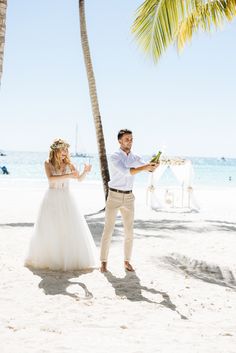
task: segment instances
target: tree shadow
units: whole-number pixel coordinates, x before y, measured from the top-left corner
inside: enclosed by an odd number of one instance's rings
[[[165,219],[157,220],[153,219],[149,220],[136,219],[134,222],[134,231],[141,231],[145,230],[145,233],[134,234],[136,238],[146,238],[150,237],[161,238],[169,238],[168,232],[174,231],[176,236],[179,236],[183,234],[188,234],[192,237],[192,232],[198,234],[202,232],[231,232],[235,233],[236,229],[236,224],[225,221],[220,221],[206,220],[199,223],[198,220],[185,220]],[[95,218],[91,218],[87,217],[86,222],[87,220],[88,225],[96,243],[99,244],[103,230],[104,224],[104,217]],[[113,241],[121,240],[123,235],[123,225],[121,216],[117,218],[112,238],[112,242]]]
[[[204,261],[189,258],[189,257],[174,253],[169,256],[162,257],[162,260],[173,267],[178,271],[183,272],[188,276],[201,280],[205,282],[213,284],[230,288],[236,290],[236,281],[235,277],[233,273],[229,268],[225,267],[221,267],[215,264],[210,264]]]
[[[193,208],[193,209],[188,208],[184,208],[178,207],[180,208],[175,207],[177,208],[169,208],[164,209],[156,208],[152,208],[151,210],[156,212],[159,213],[176,214],[195,214],[200,213],[200,210],[198,209]]]
[[[89,299],[93,298],[93,294],[89,291],[87,287],[83,282],[77,281],[71,281],[70,279],[78,278],[82,275],[92,272],[94,270],[78,271],[57,271],[42,269],[35,269],[28,266],[27,268],[35,275],[39,276],[42,280],[40,282],[38,286],[46,295],[64,295],[68,296],[77,300],[85,299]],[[77,285],[82,288],[84,292],[84,296],[81,296],[77,293],[71,293],[67,291],[67,288],[72,285]]]
[[[206,222],[213,223],[224,224],[236,226],[236,223],[227,221],[219,220],[206,220]]]
[[[134,223],[134,234],[136,229],[137,230],[144,230],[145,228],[145,234],[135,234],[135,238],[146,238],[150,237],[161,238],[169,238],[169,236],[161,234],[151,234],[146,233],[147,229],[149,231],[157,232],[160,226],[157,221],[153,220],[149,221],[137,220]],[[102,234],[104,226],[104,217],[96,218],[91,218],[87,217],[86,220],[96,245],[100,244]],[[114,229],[112,236],[112,242],[122,241],[124,235],[122,219],[121,217],[117,217]],[[178,229],[181,230],[183,229],[182,226]]]
[[[217,231],[236,232],[236,223],[226,221],[218,220],[205,220],[203,226],[196,226],[197,220],[177,220],[173,219],[149,220],[136,219],[134,222],[134,230],[143,230],[143,229],[157,232],[164,231],[176,231],[187,232],[189,231],[198,233],[202,231]],[[102,235],[104,224],[104,217],[94,217],[91,215],[87,215],[85,218],[96,243],[99,243]],[[116,222],[113,236],[115,240],[123,234],[123,229],[122,218],[118,215]],[[33,227],[35,223],[31,222],[11,222],[7,223],[1,223],[0,227]],[[153,236],[163,238],[167,236],[159,235],[148,234],[138,235],[138,236],[149,237]]]
[[[113,287],[117,296],[122,297],[126,297],[128,301],[137,302],[141,301],[145,302],[157,304],[161,305],[175,312],[179,315],[181,319],[188,320],[188,318],[180,313],[177,309],[176,305],[172,302],[169,296],[166,292],[161,291],[141,285],[139,277],[137,276],[135,272],[130,272],[126,271],[126,275],[122,278],[114,276],[110,271],[104,273],[104,275],[108,281]],[[146,291],[146,292],[154,294],[158,294],[162,296],[163,300],[160,302],[153,301],[143,296],[142,291]]]
[[[213,229],[222,231],[231,232],[235,232],[236,230],[236,223],[226,221],[214,220],[206,220],[206,224],[207,223],[212,226]]]
[[[211,232],[231,232],[235,233],[236,229],[236,224],[225,221],[206,220],[202,222],[198,220],[188,220],[162,219],[158,221],[156,220],[143,220],[139,219],[134,221],[134,229],[143,230],[143,229],[157,232],[172,231],[180,231],[175,234],[180,235],[185,232],[190,234],[188,235],[193,235],[190,233]],[[118,228],[123,225],[117,225]],[[143,237],[147,236],[144,233]],[[155,236],[157,235],[152,235]]]
[[[33,227],[34,225],[34,223],[21,222],[23,223],[17,222],[19,223],[4,223],[0,224],[0,227]]]

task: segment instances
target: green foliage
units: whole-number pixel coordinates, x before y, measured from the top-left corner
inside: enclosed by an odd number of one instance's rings
[[[215,28],[220,28],[225,20],[230,21],[236,16],[236,0],[145,0],[143,4],[138,8],[135,21],[132,26],[132,31],[136,37],[140,45],[144,51],[153,57],[154,61],[157,61],[168,47],[172,44],[176,44],[178,49],[181,50],[187,42],[191,40],[194,33],[200,30],[208,32]]]

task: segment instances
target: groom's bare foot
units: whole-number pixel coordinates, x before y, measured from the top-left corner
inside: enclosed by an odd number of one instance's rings
[[[101,265],[100,269],[101,273],[103,273],[107,272],[107,262],[101,262]]]
[[[130,261],[125,261],[124,264],[125,270],[132,272],[134,272],[135,271],[132,266],[129,262]]]

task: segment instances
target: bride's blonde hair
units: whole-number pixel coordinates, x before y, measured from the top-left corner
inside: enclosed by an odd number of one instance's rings
[[[61,157],[61,153],[60,153],[62,149],[68,150],[68,149],[70,146],[67,142],[61,139],[55,139],[50,147],[49,156],[49,161],[53,166],[56,170],[60,170],[61,168],[62,161]],[[70,160],[69,153],[67,153],[67,155],[63,161],[64,164],[71,166],[72,164]]]

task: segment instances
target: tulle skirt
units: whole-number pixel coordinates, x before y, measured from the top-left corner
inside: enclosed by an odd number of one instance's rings
[[[83,216],[80,212],[69,190],[70,189],[51,189],[49,188],[44,197],[40,207],[38,217],[34,229],[27,256],[25,260],[25,266],[41,269],[46,268],[54,270],[79,270],[93,268],[97,267],[97,253],[95,244],[87,224]]]

